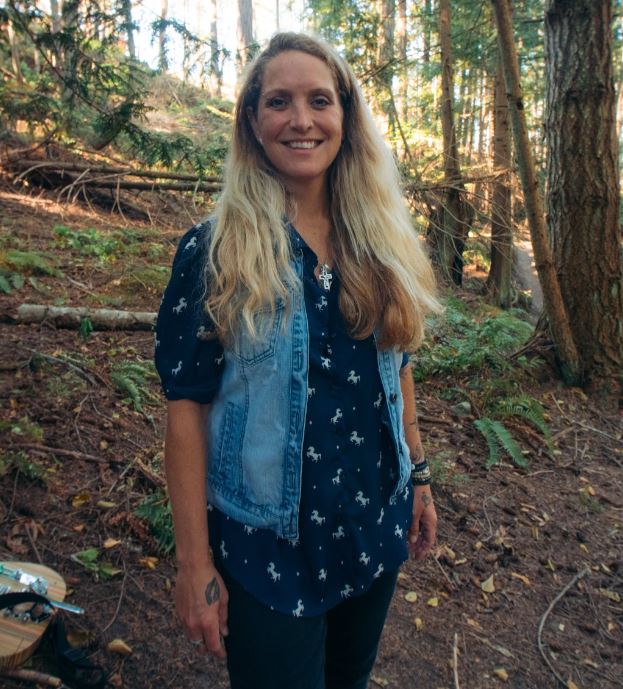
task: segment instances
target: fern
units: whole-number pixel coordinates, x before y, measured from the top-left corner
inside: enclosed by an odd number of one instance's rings
[[[146,361],[139,360],[134,362],[130,361],[124,361],[115,364],[111,373],[111,380],[119,392],[127,396],[128,401],[130,401],[136,411],[144,413],[143,406],[144,403],[154,403],[158,397],[149,390],[149,384],[157,378],[153,363]]]
[[[501,445],[517,466],[523,467],[527,467],[527,462],[519,446],[508,429],[503,425],[501,421],[493,420],[492,423],[492,429],[496,435]]]
[[[517,310],[510,312],[498,312],[487,308],[484,313],[472,314],[467,307],[455,298],[448,298],[445,303],[446,308],[442,317],[430,320],[427,324],[428,338],[415,356],[414,376],[420,382],[433,375],[443,374],[450,375],[458,373],[466,374],[486,368],[498,371],[506,371],[510,368],[509,355],[521,347],[532,331],[532,326],[519,318]]]
[[[521,396],[504,400],[500,400],[497,404],[495,410],[495,415],[499,418],[519,417],[527,421],[539,430],[546,440],[549,451],[553,452],[552,435],[545,419],[545,412],[541,404],[533,398],[526,396]]]
[[[486,439],[489,450],[489,457],[486,463],[487,468],[498,464],[500,448],[504,449],[517,466],[527,467],[527,462],[519,446],[513,437],[511,433],[499,420],[495,420],[488,417],[483,417],[473,423]]]
[[[487,442],[489,453],[489,457],[485,464],[487,469],[499,463],[499,444],[497,436],[493,430],[492,426],[493,422],[490,418],[485,417],[475,421],[474,424],[476,427],[482,434]]]
[[[0,291],[8,295],[12,290],[12,286],[10,282],[7,278],[5,273],[0,272]]]
[[[31,251],[25,251],[14,249],[0,255],[0,263],[5,265],[20,273],[29,273],[41,275],[54,276],[60,275],[60,271],[53,265],[51,257]]]
[[[137,516],[143,519],[148,523],[150,530],[163,552],[167,554],[173,550],[174,544],[174,536],[172,516],[170,503],[163,492],[158,491],[145,497],[141,503],[134,511]]]

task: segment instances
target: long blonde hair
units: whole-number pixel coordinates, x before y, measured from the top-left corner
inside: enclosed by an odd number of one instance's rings
[[[344,113],[342,146],[328,172],[328,179],[335,265],[340,277],[340,308],[353,338],[366,339],[377,328],[381,347],[415,348],[422,339],[425,312],[438,309],[432,269],[413,227],[401,193],[399,175],[392,155],[376,128],[353,73],[343,59],[322,41],[304,34],[281,33],[274,36],[267,47],[250,66],[237,100],[231,149],[226,168],[224,189],[216,209],[216,221],[210,240],[209,257],[206,272],[207,290],[206,309],[214,322],[217,335],[225,342],[241,327],[256,335],[258,309],[275,311],[278,302],[291,303],[291,293],[301,287],[292,265],[290,239],[284,221],[292,207],[285,188],[254,136],[247,112],[250,107],[256,115],[265,67],[272,58],[284,51],[300,51],[321,59],[332,72]]]

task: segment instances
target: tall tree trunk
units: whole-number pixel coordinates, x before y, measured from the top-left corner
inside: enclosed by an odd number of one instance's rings
[[[459,100],[460,116],[457,125],[457,139],[460,143],[461,149],[469,162],[471,151],[467,150],[469,143],[469,133],[473,123],[472,116],[475,102],[473,88],[471,71],[464,67],[460,74],[459,93]]]
[[[78,62],[78,53],[71,46],[71,44],[66,44],[62,49],[60,69],[63,80],[63,85],[61,91],[61,99],[68,112],[71,110],[75,89],[77,88],[76,81]],[[74,32],[78,28],[79,18],[79,0],[63,0],[61,7],[61,24],[62,30],[66,33]]]
[[[159,52],[158,67],[161,72],[166,72],[168,68],[167,41],[166,30],[164,26],[162,26],[159,33]],[[160,19],[163,21],[168,18],[168,0],[161,0],[161,6]]]
[[[237,62],[240,73],[244,67],[251,59],[254,40],[253,29],[253,9],[252,0],[238,0],[238,47]]]
[[[478,70],[477,74],[478,84],[478,105],[477,116],[472,116],[472,125],[470,129],[470,138],[469,142],[470,158],[470,165],[473,158],[472,153],[477,132],[476,164],[481,165],[485,158],[485,143],[489,138],[491,115],[491,109],[488,100],[486,96],[487,92],[486,86],[489,76],[485,70]],[[475,212],[486,212],[487,201],[486,197],[489,186],[483,180],[479,180],[475,183],[473,204]]]
[[[12,17],[9,15],[7,23],[7,31],[10,47],[12,71],[16,78],[18,84],[22,84],[23,80],[20,63],[20,56]]]
[[[50,0],[50,7],[52,23],[52,29],[53,33],[58,33],[61,29],[61,17],[59,9],[59,5],[58,0]]]
[[[553,341],[556,346],[562,377],[569,383],[576,384],[579,380],[579,360],[557,277],[545,223],[542,199],[539,190],[529,139],[519,75],[519,65],[514,41],[509,0],[492,0],[498,35],[498,43],[503,66],[509,109],[525,203],[526,210],[531,236],[536,266],[542,288],[545,308]]]
[[[441,49],[442,73],[442,90],[441,115],[443,134],[443,152],[445,180],[450,184],[437,223],[431,223],[431,237],[433,248],[433,258],[443,279],[462,285],[463,261],[462,257],[469,226],[468,207],[464,200],[464,186],[461,180],[461,176],[453,114],[453,89],[450,4],[449,0],[439,0],[439,30]]]
[[[210,95],[213,97],[221,98],[223,77],[222,70],[221,53],[219,49],[218,36],[218,13],[217,0],[211,0],[210,5],[210,36],[209,87]]]
[[[502,308],[507,308],[511,306],[512,227],[510,172],[502,177],[498,177],[494,182],[492,198],[491,242],[491,265],[487,282],[487,286],[491,301]],[[504,83],[504,78],[501,59],[498,54],[498,60],[495,83],[493,159],[495,169],[511,167],[511,142],[508,115],[508,103]]]
[[[474,118],[478,125],[478,135],[477,158],[478,164],[481,164],[485,156],[485,143],[489,134],[489,126],[490,118],[489,113],[490,107],[487,95],[486,87],[488,79],[487,74],[483,69],[480,73],[478,91],[479,107],[478,114],[478,118]]]
[[[549,150],[547,169],[547,210],[557,272],[575,343],[585,384],[606,394],[617,395],[620,391],[620,377],[623,370],[623,276],[619,219],[618,147],[616,136],[616,116],[612,53],[612,4],[610,0],[547,0],[545,17],[545,42],[547,101],[546,138]]]
[[[191,42],[187,33],[184,33],[183,38],[182,76],[183,83],[190,81],[190,75],[192,52]],[[183,22],[186,27],[188,26],[188,0],[183,0]]]
[[[618,77],[615,84],[618,86],[616,111],[617,113],[617,139],[620,149],[623,144],[622,138],[623,134],[623,43],[622,41],[619,52]]]
[[[127,40],[128,54],[131,59],[136,59],[136,51],[134,37],[134,26],[133,22],[131,0],[121,0],[121,8],[123,15]]]
[[[424,40],[423,61],[425,65],[429,65],[431,56],[432,30],[432,0],[424,0],[424,19],[423,23],[424,27]]]
[[[409,68],[407,54],[407,0],[397,0],[397,10],[396,43],[397,53],[399,61],[399,116],[403,122],[408,122],[408,100],[409,78]]]
[[[60,50],[57,38],[58,33],[62,30],[62,26],[60,10],[58,0],[50,0],[50,8],[52,24],[52,34],[55,40],[53,41],[51,59],[53,66],[57,67],[61,61]],[[35,55],[39,55],[39,51],[35,51]]]
[[[381,69],[376,76],[380,86],[379,106],[384,116],[387,132],[395,149],[395,135],[396,125],[393,105],[392,84],[395,67],[394,60],[395,6],[395,0],[379,0],[380,32],[377,59],[377,63]]]

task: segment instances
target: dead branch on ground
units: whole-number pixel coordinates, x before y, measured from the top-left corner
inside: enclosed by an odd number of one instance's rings
[[[153,331],[156,321],[156,312],[124,311],[109,309],[99,309],[84,307],[58,307],[49,305],[21,304],[13,314],[3,314],[1,318],[4,322],[28,324],[33,323],[49,323],[59,328],[78,329],[84,320],[88,319],[95,330]]]

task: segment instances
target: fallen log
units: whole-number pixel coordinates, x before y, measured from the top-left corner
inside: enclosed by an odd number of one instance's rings
[[[99,173],[109,175],[133,176],[137,177],[159,179],[166,179],[220,184],[221,178],[214,176],[200,177],[194,174],[152,170],[142,170],[125,167],[120,167],[101,165],[93,165],[86,163],[76,163],[56,161],[48,161],[22,159],[12,161],[10,165],[15,168],[28,171],[47,169],[58,171],[66,171]]]
[[[116,190],[121,189],[154,191],[159,190],[171,191],[218,192],[223,188],[220,184],[199,182],[195,183],[187,182],[160,182],[120,181],[100,180],[97,178],[87,178],[85,179],[77,179],[68,186],[77,187],[83,186],[96,189],[111,189]]]
[[[22,324],[49,322],[58,328],[78,329],[85,318],[89,320],[94,330],[150,331],[154,329],[157,314],[153,312],[134,312],[109,309],[100,309],[85,307],[59,307],[47,305],[21,304],[15,313],[3,315],[3,320]]]

